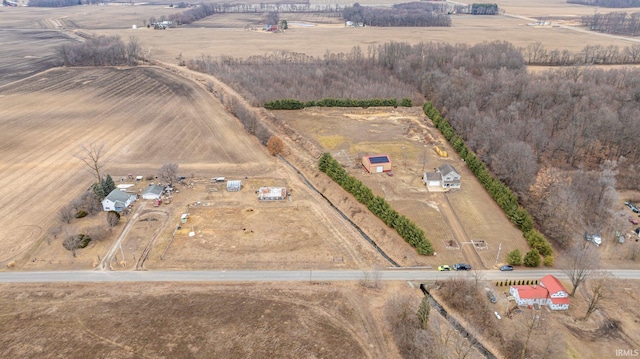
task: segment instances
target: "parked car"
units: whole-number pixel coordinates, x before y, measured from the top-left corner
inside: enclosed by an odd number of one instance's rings
[[[629,222],[635,225],[639,225],[637,224],[639,223],[637,219],[633,217],[629,217]]]
[[[441,271],[450,271],[451,269],[449,265],[440,265],[439,267],[438,265],[438,270]]]
[[[487,296],[491,303],[495,303],[497,302],[497,298],[495,296],[491,291],[487,291]]]
[[[601,245],[602,243],[602,239],[600,235],[601,234],[593,233],[585,233],[584,237],[585,239],[586,240],[591,242],[597,246]]]
[[[504,265],[499,268],[501,272],[502,271],[513,271],[514,267],[510,265]]]
[[[630,202],[624,202],[625,205],[631,210],[635,213],[640,213],[640,209],[634,204]]]
[[[454,264],[453,269],[456,271],[464,270],[467,271],[471,270],[471,265],[463,263],[457,263],[459,264]]]

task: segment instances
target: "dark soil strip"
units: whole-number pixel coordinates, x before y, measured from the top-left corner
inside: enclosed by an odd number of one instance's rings
[[[373,246],[389,263],[395,267],[402,267],[391,258],[365,233],[352,221],[341,211],[322,193],[314,187],[298,169],[281,156],[277,156],[280,159],[294,170],[300,176],[307,186],[317,193],[328,202],[329,205],[334,209],[347,221],[357,230],[359,234]]]
[[[498,359],[494,355],[475,338],[472,334],[468,333],[464,327],[453,317],[448,315],[446,311],[429,293],[424,284],[420,284],[420,288],[425,295],[430,299],[430,304],[448,321],[459,331],[459,333],[465,337],[474,344],[475,348],[479,351],[481,355],[488,359]]]

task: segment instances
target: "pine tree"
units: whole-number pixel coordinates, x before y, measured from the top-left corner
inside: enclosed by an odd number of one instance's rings
[[[116,186],[111,176],[109,175],[107,175],[105,179],[104,178],[102,182],[103,192],[105,195],[107,195],[116,188]]]
[[[93,191],[100,200],[104,199],[106,196],[106,194],[104,192],[104,188],[101,184],[95,183],[93,186]]]

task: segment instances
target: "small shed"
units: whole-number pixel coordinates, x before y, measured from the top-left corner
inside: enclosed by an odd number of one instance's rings
[[[143,176],[139,175],[135,178],[137,182],[138,180],[138,182],[143,180]]]
[[[257,192],[258,194],[258,200],[262,201],[285,200],[287,196],[287,192],[286,188],[280,187],[260,187]]]
[[[227,191],[232,192],[237,192],[241,190],[242,185],[242,181],[240,180],[230,180],[228,181],[227,182]]]
[[[188,217],[188,213],[183,213],[181,216],[181,223],[183,224],[187,222]]]
[[[162,194],[164,190],[164,187],[158,185],[150,184],[143,190],[142,194],[142,198],[146,200],[156,200],[160,199]]]
[[[378,173],[387,172],[391,171],[391,161],[389,155],[374,155],[372,156],[364,156],[362,159],[362,164],[365,169],[370,173]]]

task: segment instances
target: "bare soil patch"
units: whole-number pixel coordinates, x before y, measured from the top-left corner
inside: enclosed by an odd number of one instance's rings
[[[386,342],[378,316],[371,313],[375,310],[375,296],[354,285],[315,284],[301,283],[292,284],[224,285],[163,283],[89,284],[55,284],[2,285],[0,292],[0,317],[3,323],[0,333],[0,351],[3,357],[38,358],[81,357],[116,357],[120,358],[151,357],[233,358],[262,357],[296,358],[305,357],[328,358],[382,358],[397,357],[394,346]]]
[[[364,225],[363,229],[371,235],[377,243],[397,261],[406,266],[416,266],[450,264],[461,262],[475,262],[472,258],[465,257],[460,247],[471,245],[471,241],[486,241],[489,249],[476,251],[483,267],[490,268],[494,267],[501,243],[499,262],[503,261],[507,251],[517,248],[526,253],[528,247],[522,235],[504,215],[460,159],[422,113],[420,108],[372,108],[368,109],[350,108],[310,108],[298,111],[274,111],[276,117],[285,122],[324,151],[332,153],[345,167],[349,173],[362,181],[378,195],[382,196],[400,213],[408,217],[423,229],[435,247],[437,255],[433,257],[418,256],[415,251],[389,228]],[[445,163],[453,165],[462,176],[462,187],[447,194],[440,192],[429,192],[421,180],[423,171],[430,171]],[[383,153],[391,155],[393,176],[382,174],[368,174],[361,166],[362,155]],[[450,224],[454,220],[460,221],[464,233],[454,233]],[[448,157],[442,158],[432,148],[436,144],[448,152]],[[360,218],[364,216],[356,206],[347,214],[354,218]],[[350,196],[335,194],[338,203],[353,201]],[[442,213],[443,205],[453,208],[453,219]],[[459,240],[455,249],[448,244],[450,240]],[[461,243],[459,238],[469,239]]]

